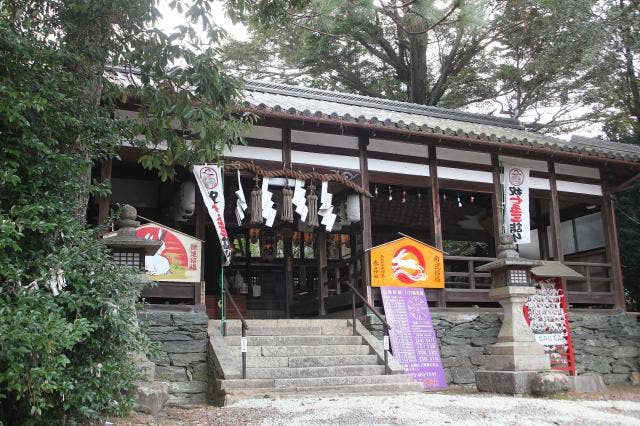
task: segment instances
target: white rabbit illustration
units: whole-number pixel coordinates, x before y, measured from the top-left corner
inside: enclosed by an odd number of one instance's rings
[[[162,244],[155,254],[152,256],[145,256],[145,266],[147,271],[152,275],[160,275],[167,274],[170,270],[170,265],[168,259],[162,256],[162,252],[166,249],[166,245],[163,239],[163,232],[161,229],[158,234],[158,240],[162,241]],[[153,239],[151,234],[147,233],[144,238],[147,239]]]
[[[402,274],[412,281],[421,281],[426,280],[427,276],[424,269],[415,259],[407,258],[406,257],[409,253],[403,248],[392,260],[392,268],[395,279]]]

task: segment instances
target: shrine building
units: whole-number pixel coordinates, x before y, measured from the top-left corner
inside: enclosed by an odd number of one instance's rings
[[[230,263],[222,275],[245,319],[309,318],[335,315],[352,307],[347,282],[359,288],[371,304],[379,305],[379,292],[370,286],[370,268],[367,249],[405,234],[444,251],[445,289],[426,289],[428,303],[435,308],[497,307],[489,297],[490,273],[476,271],[479,266],[495,260],[502,219],[503,193],[501,171],[507,164],[529,169],[528,211],[530,243],[517,245],[521,258],[561,261],[583,276],[564,280],[569,308],[624,309],[624,294],[614,208],[614,195],[631,187],[640,174],[640,147],[581,137],[563,140],[529,131],[516,120],[357,95],[265,82],[247,81],[239,112],[252,112],[259,120],[246,137],[246,144],[224,149],[224,218],[232,251]],[[183,169],[173,182],[161,182],[153,171],[145,171],[138,162],[141,153],[132,146],[121,146],[119,158],[93,171],[96,179],[111,179],[112,196],[94,201],[90,209],[90,221],[102,223],[117,204],[127,203],[136,207],[140,218],[167,226],[177,232],[163,245],[168,262],[156,264],[159,273],[166,267],[197,270],[200,276],[185,281],[186,272],[174,280],[161,278],[159,286],[145,290],[145,302],[204,305],[210,318],[219,318],[221,255],[220,243],[190,170]],[[306,177],[319,176],[330,177],[326,189],[335,218],[321,217],[319,226],[311,226],[295,211],[291,222],[280,220],[284,188],[292,185],[292,179],[282,177],[283,170]],[[276,215],[272,222],[252,223],[250,199],[256,184],[261,185],[265,175],[271,175],[268,188]],[[237,194],[241,186],[248,206],[243,221],[236,218]],[[178,253],[174,250],[180,237],[202,242]],[[304,179],[307,189],[314,185],[321,206],[322,179]],[[194,269],[196,250],[200,250],[201,265]],[[122,107],[118,114],[131,117],[134,112]],[[147,237],[162,239],[164,231]]]

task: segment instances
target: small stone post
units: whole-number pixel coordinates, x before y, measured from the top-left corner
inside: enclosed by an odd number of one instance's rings
[[[504,316],[497,343],[488,347],[489,355],[484,369],[476,372],[476,387],[481,391],[514,394],[529,393],[532,378],[542,371],[550,370],[550,360],[543,347],[536,340],[524,317],[523,306],[529,296],[535,294],[535,288],[531,285],[530,269],[541,264],[542,262],[521,258],[515,248],[512,235],[501,235],[497,260],[477,268],[478,271],[490,271],[492,276],[492,288],[489,293],[491,298],[498,301],[502,306]]]

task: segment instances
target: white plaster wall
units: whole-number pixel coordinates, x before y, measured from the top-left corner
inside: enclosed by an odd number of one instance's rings
[[[257,126],[252,126],[249,132],[243,135],[244,137],[258,139],[277,141],[282,141],[282,129],[277,127]]]
[[[491,155],[487,153],[452,149],[446,148],[436,147],[436,155],[438,159],[453,161],[465,162],[474,164],[491,165]]]
[[[399,142],[395,141],[371,138],[367,150],[370,151],[388,153],[419,157],[424,158],[428,158],[428,146],[424,145]]]
[[[292,130],[291,133],[291,142],[296,143],[341,148],[358,149],[358,137],[352,136],[336,135],[332,134]]]
[[[333,167],[341,169],[359,170],[359,158],[353,157],[329,154],[313,153],[292,150],[291,155],[291,159],[292,163],[315,165],[318,165],[326,167]]]
[[[230,149],[225,146],[224,152],[224,156],[228,156],[241,158],[282,162],[282,151],[279,149],[256,147],[241,145],[237,145]]]
[[[375,171],[418,176],[429,176],[429,166],[424,164],[409,163],[368,158],[368,169],[371,171]]]

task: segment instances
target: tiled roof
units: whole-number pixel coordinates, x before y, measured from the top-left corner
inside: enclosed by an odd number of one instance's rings
[[[516,120],[435,107],[370,97],[268,82],[246,81],[244,107],[254,110],[263,110],[295,116],[313,118],[326,118],[339,122],[347,122],[371,124],[385,128],[398,128],[424,133],[456,136],[535,148],[541,148],[632,162],[640,162],[640,146],[617,143],[600,139],[573,136],[570,141],[559,139],[528,131]]]

